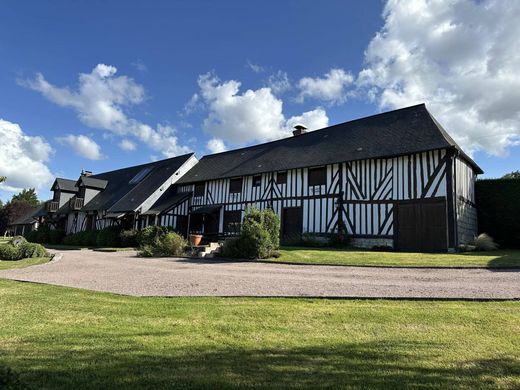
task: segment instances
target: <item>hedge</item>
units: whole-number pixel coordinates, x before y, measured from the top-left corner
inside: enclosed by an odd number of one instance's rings
[[[486,233],[493,237],[500,246],[506,248],[520,248],[520,179],[485,179],[476,181],[476,198],[478,221],[478,229],[479,233]]]

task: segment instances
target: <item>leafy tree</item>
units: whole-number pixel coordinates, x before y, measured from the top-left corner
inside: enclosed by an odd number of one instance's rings
[[[13,222],[28,213],[33,209],[40,204],[36,192],[34,188],[22,190],[20,193],[13,195],[12,199],[0,209],[0,234],[4,233],[8,224]]]
[[[38,206],[40,203],[37,196],[36,192],[34,188],[30,188],[28,189],[24,189],[19,193],[15,195],[13,195],[11,202],[17,202],[15,201],[23,202],[27,203],[33,206]]]
[[[518,171],[514,171],[503,176],[502,178],[509,179],[520,179],[520,170],[516,170]]]

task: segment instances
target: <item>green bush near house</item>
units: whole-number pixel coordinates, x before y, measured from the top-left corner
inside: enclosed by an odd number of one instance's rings
[[[183,255],[189,246],[188,242],[180,235],[174,232],[170,232],[163,234],[158,234],[152,238],[151,234],[145,242],[145,244],[141,246],[141,249],[138,254],[142,257],[166,257]],[[158,229],[156,233],[161,232]]]
[[[121,246],[124,247],[136,247],[139,245],[137,241],[138,233],[138,231],[133,229],[129,229],[131,230],[123,230],[120,232],[120,236]]]
[[[27,258],[46,257],[48,255],[45,249],[42,245],[35,243],[28,242],[25,238],[21,237],[15,237],[10,241],[6,244],[0,246],[0,260],[19,260]]]
[[[96,230],[87,230],[65,236],[63,240],[63,244],[73,246],[96,246],[98,231]]]
[[[117,247],[121,246],[121,228],[118,226],[109,226],[102,229],[98,232],[96,241],[96,245],[102,247]]]
[[[57,244],[61,244],[65,236],[65,231],[62,229],[53,229],[49,230],[48,235],[49,238],[47,243],[56,245]]]
[[[279,247],[280,223],[278,216],[271,209],[261,210],[252,208],[247,210],[242,225],[240,237],[228,240],[224,244],[222,256],[226,257],[235,258],[262,259],[276,256],[276,252]]]
[[[168,233],[168,229],[162,226],[150,225],[138,232],[136,239],[140,247],[152,246],[156,244],[157,240]]]

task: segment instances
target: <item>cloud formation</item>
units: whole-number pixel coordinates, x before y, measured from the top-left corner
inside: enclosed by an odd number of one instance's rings
[[[38,190],[47,190],[50,186],[53,180],[53,176],[46,164],[53,152],[52,148],[42,137],[34,136],[29,136],[24,133],[19,125],[0,118],[0,154],[0,176],[7,176],[7,182],[0,184],[0,189],[9,192],[17,192],[24,188],[34,187]]]
[[[67,87],[58,87],[48,82],[40,72],[33,80],[27,80],[21,83],[40,93],[49,100],[60,106],[72,108],[76,111],[81,122],[92,128],[107,130],[119,136],[132,136],[144,143],[153,150],[161,152],[164,156],[168,157],[189,152],[189,148],[179,144],[172,127],[159,125],[154,128],[128,116],[124,111],[129,107],[142,103],[145,98],[144,88],[132,79],[126,76],[116,76],[117,69],[113,66],[103,64],[99,64],[89,73],[80,73],[78,90],[73,90]]]
[[[333,68],[322,77],[310,78],[312,77],[305,77],[299,80],[298,85],[300,92],[297,100],[302,103],[307,97],[334,104],[344,103],[347,98],[347,87],[353,83],[354,77],[349,73],[342,69],[337,68]]]
[[[233,145],[242,145],[253,142],[273,140],[290,135],[290,123],[294,122],[296,118],[304,118],[308,121],[306,126],[311,130],[328,126],[328,118],[322,108],[306,112],[300,116],[286,119],[282,111],[283,102],[272,94],[272,90],[267,87],[254,90],[249,89],[239,94],[241,83],[235,80],[221,81],[214,75],[210,73],[200,76],[198,82],[200,89],[200,94],[209,112],[203,123],[204,130],[211,135]]]
[[[56,139],[59,143],[70,146],[74,150],[76,154],[87,159],[94,160],[99,160],[105,157],[101,152],[101,147],[92,139],[85,135],[77,135],[69,134],[62,137],[57,137]]]
[[[212,153],[220,153],[226,151],[226,147],[224,141],[221,139],[215,138],[211,138],[207,143],[207,149]]]
[[[432,113],[467,151],[485,150],[494,155],[505,155],[508,146],[518,144],[520,140],[520,68],[520,1],[481,1],[477,2],[466,0],[440,1],[420,0],[415,1],[389,0],[383,11],[385,24],[372,40],[365,53],[366,67],[360,72],[357,84],[383,109],[396,108],[424,102]]]
[[[269,76],[267,83],[268,87],[271,89],[274,94],[280,94],[285,92],[291,89],[291,84],[288,77],[287,73],[283,71],[279,70],[277,72]]]
[[[135,143],[128,139],[122,139],[119,143],[118,145],[120,148],[121,149],[128,152],[131,151],[133,151],[137,148],[136,147]]]

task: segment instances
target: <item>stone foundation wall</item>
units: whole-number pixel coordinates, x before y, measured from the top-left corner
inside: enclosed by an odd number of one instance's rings
[[[478,227],[477,222],[477,213],[476,208],[469,204],[459,199],[457,202],[457,216],[458,238],[459,244],[466,244],[472,241],[477,234]]]
[[[383,238],[352,238],[352,246],[359,248],[369,249],[375,246],[388,246],[393,248],[394,244],[393,239]]]

